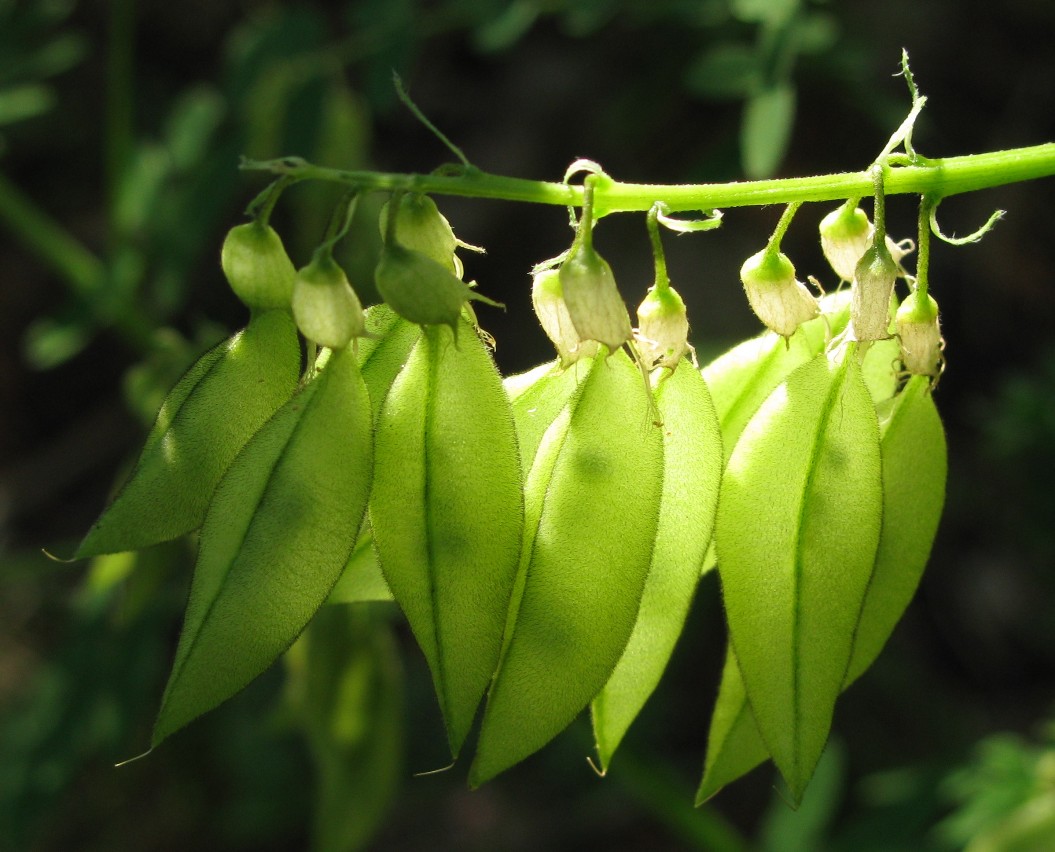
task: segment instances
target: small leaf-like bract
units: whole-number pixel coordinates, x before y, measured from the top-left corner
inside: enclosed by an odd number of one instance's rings
[[[89,532],[76,553],[77,558],[138,549],[177,537],[199,527],[216,484],[246,441],[293,394],[300,369],[300,349],[293,321],[287,312],[275,310],[253,314],[247,328],[203,355],[166,397],[128,481]]]
[[[469,730],[477,707],[497,665],[520,549],[523,519],[521,468],[510,405],[492,358],[470,324],[462,320],[463,340],[456,347],[452,335],[442,328],[427,328],[387,394],[377,421],[376,460],[379,472],[370,501],[370,518],[383,573],[430,665],[452,752],[456,756]]]
[[[723,461],[718,420],[706,385],[698,372],[685,366],[660,380],[655,397],[663,425],[663,483],[657,531],[637,619],[628,644],[605,687],[592,701],[593,728],[602,770],[606,770],[621,739],[657,685],[682,630],[712,534]]]
[[[605,684],[625,647],[636,618],[656,534],[662,477],[662,441],[660,430],[644,419],[650,407],[638,369],[623,351],[598,354],[576,391],[544,433],[525,484],[525,535],[520,567],[501,661],[489,694],[476,756],[470,771],[470,784],[476,787],[541,748],[568,725]]]
[[[731,638],[760,734],[796,800],[801,796],[827,740],[835,702],[847,670],[856,627],[878,546],[882,508],[882,490],[879,433],[875,411],[854,352],[848,347],[834,363],[823,354],[799,368],[773,391],[749,422],[733,452],[723,479],[716,528],[718,562]]]
[[[206,516],[184,626],[153,736],[153,745],[236,693],[267,668],[293,642],[333,588],[353,549],[368,499],[373,468],[370,408],[366,390],[350,348],[334,353],[319,374],[269,420],[238,455],[216,489]]]

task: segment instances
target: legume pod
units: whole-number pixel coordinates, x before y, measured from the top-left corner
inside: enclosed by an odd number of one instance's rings
[[[232,463],[217,488],[205,518],[184,626],[153,736],[153,745],[243,688],[290,646],[328,595],[350,557],[367,504],[373,468],[370,407],[364,383],[350,348],[333,353],[320,372],[265,424]]]
[[[723,463],[721,438],[715,409],[702,376],[685,362],[671,374],[661,379],[654,393],[662,422],[663,452],[663,480],[658,525],[638,615],[629,642],[604,688],[592,701],[593,728],[602,771],[606,771],[613,755],[626,732],[657,685],[681,633],[700,574],[700,568],[711,540]]]
[[[200,527],[210,498],[223,473],[250,437],[293,394],[300,371],[300,347],[293,322],[287,311],[271,310],[253,314],[247,328],[203,355],[168,394],[129,479],[86,536],[75,554],[76,558],[133,550],[175,538]]]
[[[502,657],[488,696],[476,755],[470,771],[470,785],[477,786],[542,747],[569,724],[605,684],[624,649],[636,619],[656,533],[662,477],[662,437],[651,421],[648,396],[638,370],[621,349],[607,358],[602,354],[594,358],[575,392],[544,432],[525,484],[525,525],[524,544]]]
[[[883,487],[883,518],[875,562],[854,638],[853,650],[842,688],[847,689],[876,658],[911,599],[928,558],[944,502],[947,460],[944,433],[925,378],[913,377],[890,404],[883,406],[880,419]],[[706,800],[726,784],[746,773],[769,757],[748,704],[734,652],[730,646],[710,729],[704,772],[696,803]]]
[[[855,631],[875,559],[882,515],[882,489],[879,432],[876,414],[852,347],[832,359],[823,354],[794,371],[766,400],[749,422],[732,454],[722,481],[716,528],[718,566],[731,638],[759,733],[797,800],[815,768],[828,736],[835,700],[841,689],[850,658]]]
[[[471,324],[463,319],[457,345],[448,329],[429,326],[419,339],[381,406],[376,429],[376,462],[379,472],[370,503],[370,517],[382,571],[429,663],[453,754],[457,755],[496,666],[519,555],[523,520],[523,500],[519,455],[509,403],[493,360]]]

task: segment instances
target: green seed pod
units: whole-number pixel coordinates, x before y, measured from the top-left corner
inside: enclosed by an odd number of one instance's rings
[[[396,240],[404,247],[422,254],[439,264],[457,277],[461,277],[460,265],[456,261],[455,251],[458,242],[448,221],[440,212],[435,203],[428,195],[407,193],[400,196],[395,225]],[[381,208],[379,223],[383,239],[387,230],[390,201]]]
[[[643,361],[649,368],[660,367],[673,370],[689,351],[687,312],[682,298],[671,286],[660,289],[651,287],[637,310],[638,326],[636,337]]]
[[[767,328],[785,337],[790,337],[802,323],[819,315],[818,301],[795,276],[795,268],[786,255],[763,250],[749,257],[742,266],[740,276],[752,309]]]
[[[300,346],[292,319],[286,311],[274,310],[252,314],[248,328],[203,355],[168,394],[128,481],[86,536],[76,554],[76,558],[134,550],[178,537],[199,527],[216,484],[244,444],[293,393],[300,373]]]
[[[889,329],[893,288],[898,272],[898,267],[885,243],[874,243],[862,256],[855,270],[851,293],[851,319],[853,339],[860,341],[882,340],[890,336]]]
[[[457,755],[471,726],[477,708],[497,665],[520,553],[524,514],[521,468],[510,404],[490,354],[469,322],[462,319],[462,342],[457,347],[444,328],[427,328],[385,398],[376,426],[376,461],[378,473],[370,503],[370,518],[382,571],[429,663],[453,755]]]
[[[912,378],[894,400],[883,407],[880,422],[883,495],[880,537],[866,595],[854,633],[853,649],[841,689],[850,686],[876,659],[915,592],[930,552],[944,503],[947,464],[944,432],[925,378]],[[769,756],[750,708],[735,654],[730,644],[710,728],[704,772],[697,796],[699,805],[724,786],[754,768]]]
[[[657,530],[650,565],[635,625],[625,650],[603,690],[591,701],[593,728],[602,771],[606,771],[621,740],[658,683],[682,631],[711,538],[723,466],[722,445],[716,412],[704,381],[698,372],[686,366],[660,380],[654,395],[663,425],[663,483]]]
[[[422,333],[421,327],[405,320],[384,304],[370,306],[365,312],[367,336],[359,342],[358,353],[360,368],[369,393],[375,422],[383,402],[393,382],[406,363],[410,353]]]
[[[842,281],[852,281],[857,264],[871,243],[873,228],[866,213],[858,207],[850,209],[845,204],[827,214],[821,221],[819,226],[822,249],[826,259]]]
[[[375,274],[375,281],[379,294],[395,312],[409,321],[422,325],[448,325],[456,334],[463,306],[471,299],[499,307],[505,307],[481,295],[443,266],[420,252],[414,251],[396,243],[384,245]]]
[[[204,522],[183,630],[153,735],[152,746],[236,693],[286,651],[327,597],[352,554],[369,495],[373,468],[370,402],[351,348],[334,352],[312,379],[256,433],[231,465],[211,499]]]
[[[636,619],[656,537],[663,470],[661,430],[641,422],[651,406],[638,369],[622,349],[607,358],[598,356],[570,399],[545,431],[525,482],[525,529],[514,602],[511,608],[501,662],[492,684],[469,779],[472,787],[481,784],[539,749],[568,725],[607,682],[628,641]]]
[[[774,390],[752,418],[733,451],[722,482],[716,526],[718,562],[729,629],[746,690],[761,737],[797,801],[812,774],[827,739],[836,698],[841,690],[878,547],[883,505],[883,488],[877,415],[854,352],[847,348],[835,363],[823,354],[796,370]]]
[[[573,249],[560,268],[559,277],[564,299],[576,333],[582,341],[593,340],[606,345],[612,354],[631,338],[632,333],[629,315],[618,290],[610,265],[589,245],[580,244]]]
[[[295,270],[278,234],[270,226],[255,221],[232,228],[228,233],[221,249],[221,265],[232,290],[247,307],[255,310],[288,309],[292,298]]]
[[[365,321],[363,309],[343,270],[328,252],[316,252],[311,262],[297,272],[293,288],[292,309],[298,327],[305,338],[325,347],[340,349],[365,333]]]
[[[926,302],[921,304],[917,294],[912,293],[902,302],[896,313],[895,323],[900,346],[901,360],[905,370],[911,374],[936,377],[941,370],[943,342],[940,329],[937,303],[928,293]]]
[[[582,341],[576,331],[563,296],[563,290],[558,269],[545,269],[533,275],[532,296],[533,307],[543,329],[557,350],[562,366],[567,366],[585,357],[592,357],[597,353],[599,344],[595,341]]]

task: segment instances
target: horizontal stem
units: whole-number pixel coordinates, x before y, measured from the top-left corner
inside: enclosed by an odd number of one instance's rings
[[[708,210],[717,208],[841,200],[872,195],[874,181],[868,169],[858,172],[716,184],[675,185],[622,183],[599,175],[595,185],[596,216],[619,212],[646,211],[657,201],[663,201],[671,211]],[[295,180],[321,180],[353,185],[365,190],[396,190],[567,206],[582,206],[582,186],[501,176],[470,169],[458,174],[406,174],[340,170],[318,166],[292,156],[274,160],[245,162],[241,168],[289,176]],[[937,198],[1055,175],[1055,142],[1036,146],[938,159],[922,159],[915,165],[888,165],[885,177],[886,194],[924,194]]]

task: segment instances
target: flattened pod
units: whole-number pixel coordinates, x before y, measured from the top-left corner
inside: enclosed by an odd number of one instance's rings
[[[457,346],[446,328],[427,328],[386,396],[376,426],[376,461],[378,473],[370,503],[370,517],[381,566],[391,591],[403,610],[430,666],[453,754],[458,753],[497,664],[520,551],[523,520],[523,499],[519,457],[510,407],[494,362],[472,326],[464,319]]]
[[[154,732],[153,745],[242,689],[290,646],[325,599],[349,560],[367,503],[373,467],[370,406],[352,350],[335,352],[320,373],[263,426],[231,464],[216,490],[206,516],[183,630]]]
[[[272,310],[253,314],[247,328],[205,354],[193,365],[166,398],[130,478],[89,532],[75,554],[76,558],[133,550],[178,537],[202,525],[208,501],[225,470],[249,438],[293,394],[300,371],[300,347],[292,319],[286,311]]]
[[[711,720],[703,776],[696,795],[696,806],[701,805],[727,784],[741,777],[767,759],[769,754],[760,736],[747,698],[732,643],[729,643],[718,694]]]
[[[876,659],[915,591],[929,554],[944,502],[946,449],[943,430],[925,378],[912,378],[880,418],[883,489],[883,518],[874,567],[855,633],[852,655],[842,688],[847,689]],[[747,702],[741,677],[731,645],[710,729],[704,775],[696,798],[699,804],[724,786],[764,761],[769,756]]]
[[[663,425],[663,482],[657,530],[639,612],[628,644],[603,690],[592,701],[593,728],[602,770],[606,770],[620,741],[658,683],[680,635],[711,538],[723,463],[721,440],[716,413],[706,385],[699,373],[684,364],[660,381],[655,398]]]
[[[502,657],[489,694],[476,756],[470,771],[470,785],[477,786],[538,750],[568,725],[605,684],[624,649],[636,619],[656,533],[662,477],[662,438],[647,416],[649,404],[637,367],[621,352],[599,354],[573,397],[545,431],[525,485],[525,535],[517,586]]]
[[[922,376],[914,376],[881,416],[883,480],[883,523],[875,564],[856,633],[852,656],[845,679],[844,688],[854,681],[875,661],[914,594],[929,556],[944,504],[947,467],[947,450],[943,427],[932,397],[928,379]]]
[[[849,661],[856,627],[878,546],[882,508],[882,488],[878,424],[875,411],[853,349],[848,347],[834,364],[823,354],[799,368],[773,391],[742,433],[723,477],[716,527],[718,562],[730,635],[760,734],[795,798],[799,798],[816,765],[829,733],[835,700],[840,692]]]
[[[422,333],[420,326],[405,320],[384,304],[377,304],[365,311],[367,336],[358,342],[358,361],[369,394],[375,423],[385,397],[392,383],[405,364]]]
[[[588,375],[592,360],[574,364],[567,369],[560,369],[556,362],[548,365],[551,369],[540,376],[530,386],[516,390],[516,395],[512,400],[512,408],[521,455],[523,477],[527,477],[544,434],[555,418],[559,415],[578,388],[580,382]],[[514,385],[508,378],[504,383],[508,393]],[[509,377],[514,380],[518,377]]]

